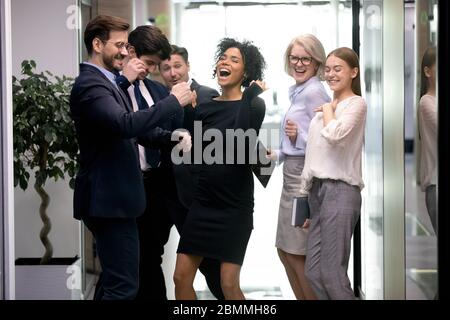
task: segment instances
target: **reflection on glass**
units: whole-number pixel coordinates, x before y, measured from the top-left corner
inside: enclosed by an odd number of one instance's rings
[[[405,209],[406,273],[406,299],[422,300],[433,299],[437,291],[437,265],[436,176],[437,154],[437,115],[436,92],[436,76],[437,0],[418,0],[405,6],[405,69],[417,70],[409,76],[405,72],[405,140],[405,188]],[[413,143],[408,144],[408,137],[414,138]]]
[[[366,0],[362,2],[361,44],[362,42],[361,54],[362,78],[365,89],[363,95],[368,102],[363,163],[363,174],[366,187],[362,190],[363,202],[361,214],[361,278],[361,289],[366,300],[383,299],[383,189],[383,158],[382,127],[383,123],[382,78],[382,60],[383,56],[382,47],[382,0]]]
[[[420,180],[421,190],[425,192],[426,207],[435,233],[437,234],[436,197],[437,169],[437,111],[436,88],[436,47],[430,47],[425,52],[422,60],[421,69],[421,95],[418,112],[419,126],[419,139],[421,143],[420,166]]]

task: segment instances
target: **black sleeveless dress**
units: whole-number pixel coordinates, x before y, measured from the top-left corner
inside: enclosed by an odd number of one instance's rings
[[[195,117],[196,121],[202,121],[202,130],[204,135],[209,133],[216,137],[202,143],[203,156],[197,186],[192,204],[183,227],[177,252],[211,258],[224,262],[229,262],[242,265],[249,238],[253,227],[254,187],[252,170],[250,164],[250,158],[256,143],[253,138],[247,139],[244,147],[235,141],[233,149],[226,149],[227,144],[235,137],[230,134],[238,131],[257,134],[265,117],[265,102],[260,98],[256,96],[262,92],[258,85],[254,84],[244,91],[242,99],[235,101],[213,101],[197,106]],[[222,136],[224,149],[218,148],[219,144],[217,136]],[[201,140],[193,134],[193,151],[196,142]]]

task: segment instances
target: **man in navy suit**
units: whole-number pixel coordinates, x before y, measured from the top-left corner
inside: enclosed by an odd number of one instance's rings
[[[184,219],[181,215],[183,208],[179,200],[174,178],[171,157],[171,152],[176,142],[172,141],[172,135],[177,135],[183,145],[190,145],[190,136],[188,132],[177,130],[182,127],[183,115],[182,108],[175,116],[162,123],[148,134],[145,141],[140,141],[140,164],[144,179],[144,184],[147,202],[145,213],[137,219],[140,247],[139,290],[136,300],[166,300],[167,296],[164,273],[161,267],[164,246],[167,242],[170,234],[170,229],[174,223],[180,227]],[[138,27],[129,34],[129,61],[125,66],[121,76],[117,77],[116,81],[128,96],[134,110],[147,109],[152,109],[156,103],[160,103],[170,98],[168,89],[160,83],[146,78],[147,74],[155,72],[161,60],[167,59],[170,55],[171,49],[170,44],[159,28],[147,25]],[[145,73],[140,74],[137,81],[131,83],[125,78],[129,68],[133,68],[133,62],[137,59],[143,61],[149,66]]]
[[[75,124],[80,152],[80,168],[76,178],[74,196],[74,217],[83,221],[93,234],[95,238],[102,271],[94,299],[114,300],[121,299],[134,299],[138,290],[139,241],[136,220],[144,211],[146,205],[145,192],[139,162],[136,138],[141,138],[145,141],[149,132],[161,123],[174,117],[182,111],[182,107],[192,102],[192,93],[188,85],[184,84],[173,88],[168,98],[155,104],[152,108],[133,112],[128,99],[115,82],[117,72],[124,68],[124,60],[128,55],[128,34],[129,24],[121,18],[101,15],[89,22],[84,33],[84,40],[89,56],[89,61],[80,64],[80,73],[75,82],[71,93],[70,102],[71,115]],[[127,71],[128,81],[132,82],[150,66],[137,59],[131,62]]]
[[[187,49],[176,45],[172,45],[172,51],[169,59],[163,60],[159,66],[161,75],[169,89],[173,88],[177,84],[185,82],[189,84],[192,90],[196,91],[196,105],[201,104],[209,101],[213,98],[220,95],[216,90],[206,86],[201,85],[189,75],[190,70],[189,57]],[[177,228],[178,232],[181,233],[183,224],[193,200],[194,194],[198,181],[200,166],[193,164],[193,159],[191,159],[191,164],[184,164],[174,165],[174,174],[179,198],[182,205],[182,209],[178,214],[178,218],[167,227],[171,228],[174,223]],[[205,257],[199,267],[200,272],[204,275],[209,288],[212,294],[219,300],[223,300],[224,298],[220,282],[220,262],[216,260]],[[192,105],[188,105],[183,110],[183,122],[182,126],[192,134],[194,129],[195,109]]]

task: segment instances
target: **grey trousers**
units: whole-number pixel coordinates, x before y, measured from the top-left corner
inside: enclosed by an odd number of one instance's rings
[[[426,188],[426,205],[427,209],[435,234],[438,235],[437,224],[436,192],[436,185],[431,185]]]
[[[360,216],[361,200],[361,195],[359,187],[350,185],[340,180],[320,179],[314,178],[312,187],[309,194],[309,202],[311,214],[311,223],[307,241],[306,264],[305,274],[318,298],[322,300],[348,300],[355,299],[347,273],[351,247],[351,240],[355,226]]]

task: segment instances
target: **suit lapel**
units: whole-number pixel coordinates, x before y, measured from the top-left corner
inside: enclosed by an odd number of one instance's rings
[[[158,89],[150,80],[146,79],[143,79],[144,83],[152,98],[154,103],[156,103],[160,100],[162,99],[161,95]]]
[[[153,100],[154,104],[168,96],[168,91],[164,91],[160,86],[156,85],[153,81],[148,79],[144,79],[143,81]],[[178,113],[174,114],[171,118],[160,125],[160,127],[169,130],[180,128],[182,124],[183,115],[183,111],[181,109]]]
[[[122,100],[125,107],[128,112],[133,112],[132,106],[131,104],[131,100],[127,91],[126,93],[119,87],[115,89],[118,91],[119,95]]]
[[[132,112],[133,110],[132,109],[131,102],[120,88],[118,85],[113,84],[102,72],[95,67],[88,64],[87,64],[82,63],[80,69],[86,68],[91,70],[99,74],[110,87],[111,88],[114,95],[118,101],[128,112]],[[123,103],[120,103],[121,99]]]
[[[193,79],[190,80],[192,80],[190,88],[193,90],[198,91],[200,85]]]
[[[125,106],[125,109],[129,112],[133,112],[133,109],[131,99],[129,96],[128,92],[124,91],[118,84],[116,80],[119,75],[120,77],[120,73],[117,71],[115,72],[116,78],[115,77],[116,84],[115,82],[114,86],[117,90],[119,93],[120,97],[122,100]]]

